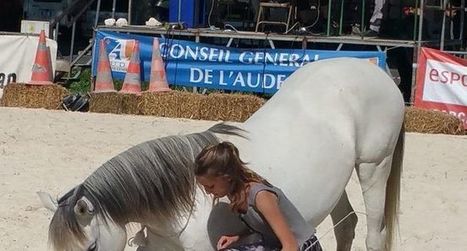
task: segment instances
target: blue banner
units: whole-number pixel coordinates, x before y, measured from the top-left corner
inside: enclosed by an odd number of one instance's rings
[[[297,69],[307,63],[322,59],[341,57],[353,57],[367,59],[385,69],[386,59],[386,53],[377,51],[338,51],[291,49],[270,49],[266,48],[256,49],[244,49],[225,47],[182,40],[159,38],[161,54],[165,63],[167,78],[170,85],[193,86],[205,88],[264,93],[275,93],[280,87],[283,81]],[[126,70],[135,40],[139,41],[142,67],[142,80],[149,81],[152,52],[153,37],[140,35],[98,31],[94,45],[93,53],[92,73],[95,77],[98,57],[97,48],[100,40],[104,39],[111,63],[113,79],[124,79]]]

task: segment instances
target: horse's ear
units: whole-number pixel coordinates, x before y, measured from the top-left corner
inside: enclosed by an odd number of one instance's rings
[[[82,198],[78,200],[74,208],[74,211],[77,218],[79,222],[83,225],[88,225],[91,221],[95,213],[94,207],[90,201],[87,198],[83,196]]]
[[[58,206],[57,207],[57,202],[54,200],[50,194],[45,192],[39,191],[37,193],[42,203],[45,208],[51,210],[49,211],[55,212]]]

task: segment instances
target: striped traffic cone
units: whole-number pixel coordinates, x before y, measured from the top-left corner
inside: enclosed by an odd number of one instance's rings
[[[141,80],[140,73],[141,75],[140,62],[139,49],[139,45],[138,41],[135,41],[134,48],[127,70],[124,80],[122,88],[120,91],[122,93],[128,93],[139,94],[141,91]]]
[[[162,59],[159,47],[159,42],[158,38],[154,38],[153,43],[152,60],[151,64],[151,68],[150,81],[148,91],[151,92],[159,92],[170,91],[166,77],[166,74],[163,60]]]
[[[109,60],[105,45],[105,43],[104,39],[101,39],[99,45],[99,54],[96,79],[94,92],[98,93],[107,92],[115,92],[111,71],[110,63]]]
[[[34,63],[32,68],[32,72],[31,81],[27,84],[34,85],[53,85],[52,73],[52,69],[50,56],[50,52],[46,45],[46,39],[44,30],[42,30],[39,37],[39,40],[37,49]]]

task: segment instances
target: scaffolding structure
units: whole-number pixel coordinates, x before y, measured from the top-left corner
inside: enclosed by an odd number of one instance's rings
[[[346,45],[353,45],[372,46],[379,51],[384,51],[396,48],[409,48],[413,49],[413,67],[416,68],[418,55],[420,48],[424,46],[438,48],[442,50],[448,49],[449,52],[455,54],[464,54],[465,48],[464,20],[467,9],[465,5],[465,0],[460,0],[460,6],[453,6],[450,0],[416,0],[415,5],[412,9],[414,13],[413,36],[411,40],[388,39],[372,37],[342,35],[342,29],[339,30],[339,36],[334,36],[330,35],[330,17],[328,20],[326,33],[322,35],[267,33],[261,32],[239,31],[235,29],[230,29],[226,30],[207,28],[171,29],[138,25],[132,25],[131,16],[132,0],[128,0],[129,4],[128,13],[129,25],[123,27],[109,26],[103,26],[98,24],[98,20],[101,0],[97,0],[96,20],[94,30],[111,31],[140,34],[163,36],[167,34],[200,42],[202,38],[216,38],[227,39],[225,46],[230,47],[234,40],[260,40],[267,41],[271,48],[276,48],[276,43],[282,41],[299,42],[304,49],[313,44],[328,44],[335,45],[334,50],[340,50]],[[442,15],[442,21],[440,35],[438,39],[424,40],[423,32],[425,24],[425,20],[426,11],[440,12]],[[81,58],[91,53],[92,43],[76,56],[70,56],[70,64],[71,68],[77,66],[90,65],[91,60],[78,64],[81,60]],[[454,13],[460,16],[460,22],[458,26],[457,36],[453,36],[455,26],[453,20]],[[412,98],[415,85],[415,69],[412,72]],[[340,27],[342,27],[343,13],[343,8],[340,9]],[[331,0],[329,0],[328,12],[331,12]],[[115,7],[112,8],[112,15],[114,17]],[[364,11],[362,14],[362,28],[364,20],[363,21]],[[73,44],[74,37],[74,31],[71,39]],[[117,0],[113,0],[113,6],[115,6]],[[340,7],[343,7],[343,0]],[[364,0],[362,4],[364,8]]]

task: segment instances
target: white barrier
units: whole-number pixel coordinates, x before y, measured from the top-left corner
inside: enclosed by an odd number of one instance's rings
[[[0,37],[0,98],[4,87],[11,82],[27,82],[31,79],[32,67],[34,63],[38,42],[38,36],[34,36],[21,34],[2,34]],[[56,41],[47,38],[47,46],[50,47],[52,65],[52,69],[55,69],[57,50],[57,45]]]

